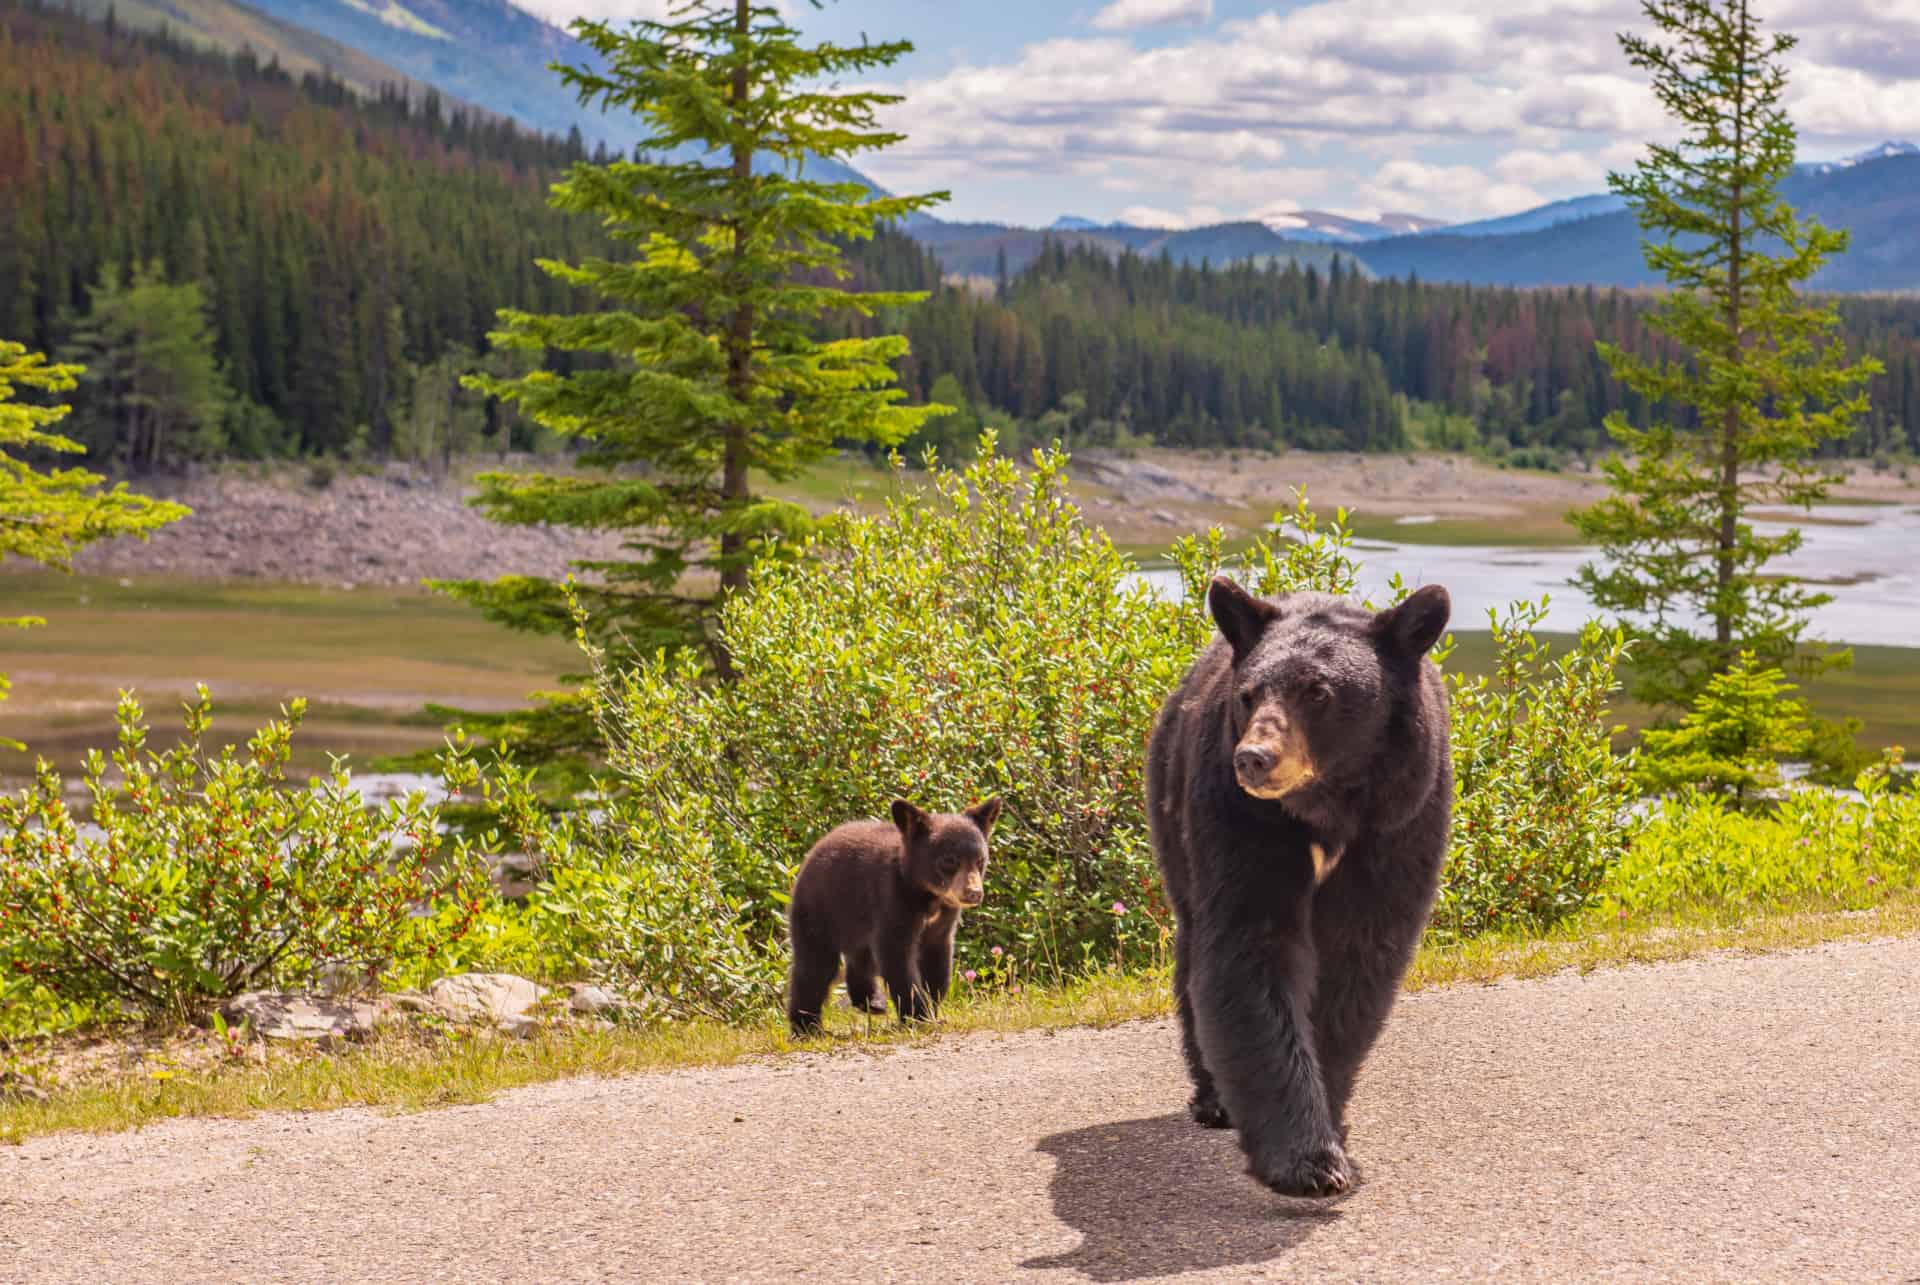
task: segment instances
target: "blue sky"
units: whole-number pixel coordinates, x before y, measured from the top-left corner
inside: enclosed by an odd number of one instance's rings
[[[1618,52],[1615,32],[1642,27],[1639,0],[836,0],[817,11],[801,0],[784,0],[801,29],[834,40],[909,38],[918,48],[883,78],[908,98],[888,118],[909,141],[855,164],[894,191],[952,190],[942,217],[1042,224],[1062,213],[1170,225],[1259,217],[1283,225],[1289,210],[1322,209],[1366,217],[1396,210],[1455,220],[1509,213],[1562,197],[1604,190],[1607,170],[1627,168],[1666,126],[1643,81]],[[1828,159],[1888,138],[1920,138],[1920,0],[1755,0],[1769,27],[1797,34],[1788,104],[1802,136],[1802,159]],[[657,11],[665,0],[520,0],[550,18],[584,7],[609,17]]]

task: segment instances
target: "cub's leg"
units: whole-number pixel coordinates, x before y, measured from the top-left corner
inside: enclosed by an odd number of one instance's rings
[[[789,924],[792,961],[788,1001],[789,1026],[795,1035],[815,1034],[821,1030],[821,1012],[840,965],[839,951],[831,939],[808,924],[804,916],[796,915]]]
[[[944,1001],[950,986],[954,945],[959,919],[958,911],[948,910],[924,929],[920,939],[918,965],[920,977],[928,996],[931,1014],[936,1014]]]
[[[863,946],[849,953],[846,958],[846,989],[851,1006],[856,1012],[871,1013],[885,1013],[887,1005],[886,1000],[879,992],[876,982],[876,964],[871,946]]]
[[[884,924],[876,942],[879,968],[900,1021],[925,1021],[930,1015],[930,998],[919,972],[919,959],[917,925],[900,916]]]

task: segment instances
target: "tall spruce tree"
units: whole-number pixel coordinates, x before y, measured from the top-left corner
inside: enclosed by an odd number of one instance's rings
[[[65,570],[74,551],[96,540],[129,534],[141,536],[188,513],[185,507],[128,493],[123,485],[102,489],[102,477],[80,468],[36,470],[27,457],[36,453],[75,454],[84,448],[52,430],[69,412],[65,405],[15,401],[16,389],[31,389],[47,394],[71,391],[82,368],[70,365],[54,365],[15,342],[0,340],[0,562],[13,557]],[[34,616],[0,617],[0,627],[20,628],[44,623]],[[0,700],[9,689],[5,676],[0,674]],[[19,748],[17,743],[0,738],[0,746]]]
[[[1656,408],[1650,425],[1638,430],[1618,411],[1606,423],[1621,450],[1604,465],[1613,495],[1573,516],[1579,531],[1599,546],[1605,561],[1583,567],[1578,581],[1600,608],[1629,614],[1639,639],[1635,695],[1655,705],[1688,706],[1714,675],[1726,672],[1743,650],[1774,666],[1798,657],[1809,670],[1846,661],[1846,654],[1814,656],[1801,648],[1809,610],[1830,599],[1767,569],[1802,543],[1798,529],[1763,536],[1748,521],[1755,506],[1808,506],[1823,498],[1834,480],[1815,459],[1822,442],[1846,436],[1868,403],[1864,382],[1880,369],[1870,358],[1848,363],[1834,308],[1807,301],[1795,290],[1847,244],[1847,235],[1799,218],[1777,190],[1794,165],[1796,131],[1780,105],[1792,36],[1764,33],[1747,0],[1647,0],[1642,6],[1657,35],[1619,37],[1631,64],[1651,72],[1655,96],[1684,132],[1674,145],[1653,145],[1631,175],[1610,174],[1610,186],[1637,211],[1647,264],[1662,273],[1672,289],[1647,322],[1678,351],[1649,358],[1603,342],[1598,348],[1620,382]]]
[[[768,549],[790,548],[810,524],[805,510],[756,489],[762,481],[788,479],[842,442],[898,443],[940,407],[903,407],[891,362],[908,350],[904,336],[817,340],[823,313],[868,315],[920,301],[922,293],[847,291],[842,246],[946,196],[892,197],[805,176],[809,158],[841,159],[897,141],[874,120],[895,95],[830,89],[837,78],[885,66],[912,48],[906,43],[807,46],[774,8],[737,0],[678,3],[665,21],[636,21],[624,30],[582,19],[572,30],[600,55],[606,69],[557,68],[585,103],[637,114],[646,128],[645,159],[576,163],[551,197],[557,208],[592,215],[633,257],[539,264],[547,272],[606,301],[603,310],[572,316],[505,310],[495,344],[529,352],[587,354],[565,374],[545,369],[515,379],[473,375],[469,385],[514,404],[535,423],[581,442],[570,474],[483,474],[475,503],[498,522],[554,524],[620,535],[620,556],[579,563],[581,600],[600,639],[639,650],[702,644],[723,676],[729,663],[711,628],[719,600],[744,585],[750,563]],[[556,632],[572,629],[562,583],[526,577],[439,585],[510,626]]]

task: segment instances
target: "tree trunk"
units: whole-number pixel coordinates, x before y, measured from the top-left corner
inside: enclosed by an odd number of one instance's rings
[[[1718,655],[1713,672],[1725,673],[1731,664],[1733,622],[1725,601],[1735,573],[1735,551],[1740,504],[1738,471],[1740,423],[1737,405],[1728,407],[1723,420],[1720,445],[1719,526],[1716,542],[1716,573],[1722,600],[1713,611]],[[1743,232],[1741,203],[1743,191],[1741,176],[1745,162],[1746,87],[1744,71],[1751,34],[1746,3],[1742,0],[1739,16],[1739,56],[1743,72],[1735,81],[1733,99],[1733,150],[1734,162],[1729,231],[1728,290],[1727,319],[1730,331],[1731,361],[1737,365],[1743,360],[1742,309]]]
[[[735,399],[744,405],[750,398],[754,316],[752,304],[744,302],[736,307],[725,342],[728,360],[727,386]],[[722,513],[740,506],[749,498],[748,473],[748,425],[736,422],[725,429],[721,485]],[[746,545],[746,535],[728,530],[721,537],[721,598],[745,588],[748,570],[740,560]],[[748,68],[744,61],[733,69],[730,100],[736,127],[745,124],[750,86]],[[733,269],[736,288],[744,288],[747,229],[744,213],[737,205],[733,212]],[[752,175],[753,150],[749,142],[736,137],[732,150],[732,174],[742,194]],[[736,0],[734,29],[743,46],[750,27],[750,0]],[[723,643],[715,642],[716,666],[723,680],[733,678],[732,665]]]

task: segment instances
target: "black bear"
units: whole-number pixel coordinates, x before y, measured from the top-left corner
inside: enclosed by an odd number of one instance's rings
[[[1213,1127],[1236,1127],[1253,1175],[1280,1193],[1334,1195],[1352,1186],[1344,1117],[1355,1076],[1384,1023],[1430,913],[1448,840],[1453,792],[1444,683],[1427,653],[1447,627],[1451,604],[1445,588],[1428,586],[1378,614],[1337,596],[1303,592],[1263,601],[1223,576],[1209,586],[1208,605],[1221,634],[1162,707],[1149,744],[1147,786],[1151,834],[1176,920],[1174,984],[1195,1120]]]
[[[876,972],[885,985],[901,1022],[934,1017],[949,988],[954,941],[962,910],[982,903],[989,837],[1002,805],[996,797],[956,814],[930,814],[902,799],[891,804],[892,823],[860,820],[839,826],[814,844],[798,872],[788,910],[792,963],[788,1012],[795,1034],[817,1033],[822,1009],[844,955],[848,997],[856,1010],[884,1013],[887,1001],[876,993]]]

